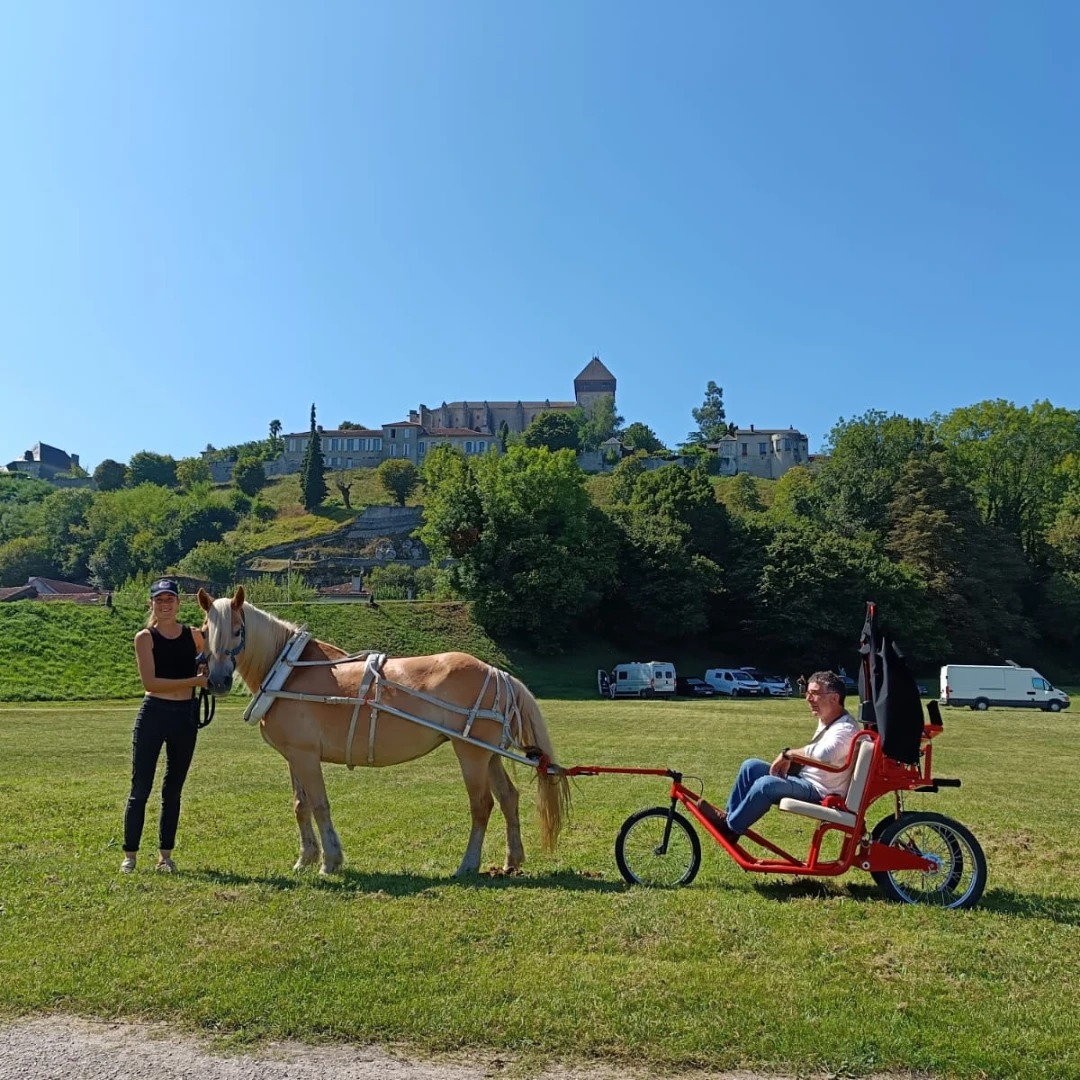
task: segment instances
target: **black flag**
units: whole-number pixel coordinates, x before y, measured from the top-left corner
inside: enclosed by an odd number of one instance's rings
[[[924,721],[922,704],[915,681],[895,640],[881,631],[877,621],[876,604],[869,602],[859,648],[862,655],[859,683],[861,705],[859,718],[865,725],[877,728],[885,755],[901,763],[918,765]]]

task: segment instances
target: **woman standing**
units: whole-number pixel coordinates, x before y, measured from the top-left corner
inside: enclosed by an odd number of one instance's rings
[[[122,873],[134,872],[143,829],[146,803],[151,791],[161,747],[165,746],[166,758],[159,829],[159,857],[155,870],[170,873],[175,870],[172,856],[180,810],[181,793],[194,752],[197,732],[195,689],[206,686],[207,676],[198,672],[197,656],[204,648],[202,633],[178,622],[179,588],[175,580],[164,578],[154,582],[150,590],[150,615],[146,627],[135,635],[134,643],[140,677],[146,694],[136,718],[133,735],[132,783],[124,818],[124,858],[120,868]]]

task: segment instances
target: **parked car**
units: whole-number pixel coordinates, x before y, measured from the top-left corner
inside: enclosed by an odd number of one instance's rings
[[[763,694],[767,696],[788,697],[792,695],[792,689],[790,681],[787,677],[779,675],[761,674],[754,673],[754,677],[761,684]]]
[[[740,669],[708,669],[704,676],[705,682],[716,689],[719,693],[734,697],[751,696],[762,696],[761,684],[745,671]]]
[[[676,694],[681,696],[698,697],[709,697],[716,696],[717,691],[702,679],[697,677],[688,677],[678,676],[676,680]]]

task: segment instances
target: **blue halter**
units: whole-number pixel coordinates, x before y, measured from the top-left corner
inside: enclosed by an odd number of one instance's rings
[[[234,660],[244,649],[246,642],[246,622],[242,617],[241,625],[239,631],[239,642],[236,647],[230,650],[225,650],[225,655]]]

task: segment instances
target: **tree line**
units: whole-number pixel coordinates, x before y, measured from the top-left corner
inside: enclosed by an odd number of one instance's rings
[[[867,599],[875,599],[915,662],[1029,660],[1072,675],[1080,612],[1080,414],[1043,401],[1026,407],[992,400],[922,419],[874,411],[836,423],[818,460],[772,481],[708,475],[716,460],[704,447],[726,427],[720,390],[712,382],[683,456],[698,449],[698,466],[658,463],[652,446],[629,453],[605,479],[586,478],[550,420],[540,417],[524,436],[508,439],[505,453],[467,457],[444,446],[429,454],[421,470],[399,460],[387,473],[384,486],[401,503],[422,481],[425,512],[420,538],[445,569],[399,585],[470,599],[486,628],[556,652],[584,635],[661,643],[696,642],[733,654],[828,662],[850,647]],[[275,517],[274,507],[238,488],[212,488],[193,466],[144,451],[125,466],[119,486],[102,490],[59,489],[27,478],[0,478],[0,584],[20,584],[34,574],[117,585],[138,574],[169,568],[224,582],[235,576],[235,553],[220,541],[226,531]],[[303,480],[320,502],[327,494],[315,439]],[[593,425],[590,442],[612,427],[628,450],[621,419],[612,413],[572,418]]]
[[[512,445],[505,456],[470,459],[441,448],[425,463],[425,523],[420,537],[436,557],[452,560],[448,575],[492,631],[519,634],[540,648],[561,649],[583,633],[675,643],[692,639],[738,654],[765,655],[810,663],[850,651],[866,599],[875,599],[915,663],[1034,661],[1071,674],[1080,612],[1080,414],[1041,401],[1024,408],[1005,401],[987,401],[923,420],[875,411],[837,422],[818,461],[768,483],[746,475],[713,479],[705,466],[648,468],[645,454],[633,454],[615,467],[604,497],[592,499],[570,452]]]

